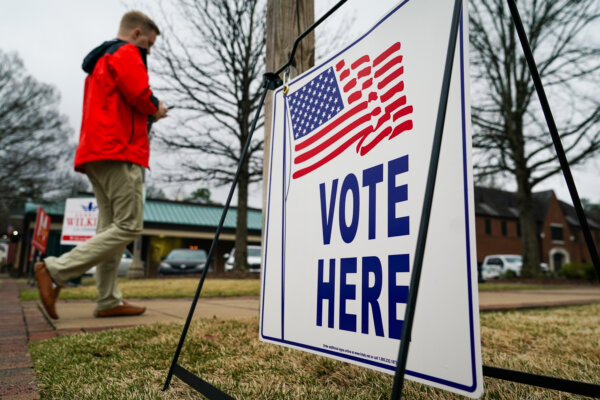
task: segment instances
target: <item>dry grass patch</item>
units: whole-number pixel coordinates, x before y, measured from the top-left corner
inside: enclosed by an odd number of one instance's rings
[[[125,278],[119,278],[119,286],[125,298],[180,298],[193,297],[199,281],[199,277],[193,278],[153,279],[132,280]],[[256,279],[206,279],[202,290],[201,297],[259,296],[260,292],[260,280]],[[94,278],[84,278],[80,287],[65,287],[60,291],[59,300],[97,299],[97,292]],[[37,289],[28,289],[20,291],[21,301],[38,300],[39,296]]]
[[[388,399],[392,382],[391,376],[302,352],[260,342],[258,338],[258,320],[253,319],[241,321],[199,320],[193,323],[179,363],[238,399]],[[176,378],[167,393],[161,390],[182,325],[155,325],[147,327],[62,337],[30,344],[42,399],[188,399],[201,398],[198,394]],[[484,364],[510,368],[591,382],[600,382],[600,304],[543,310],[482,313],[482,343]],[[485,378],[486,399],[578,399],[582,397]],[[460,396],[407,381],[404,394],[406,399],[456,399]]]

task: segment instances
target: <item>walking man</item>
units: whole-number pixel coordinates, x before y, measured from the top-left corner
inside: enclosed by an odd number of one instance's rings
[[[132,305],[123,300],[117,284],[117,270],[125,247],[142,233],[143,221],[143,196],[142,191],[143,169],[148,167],[149,155],[148,129],[151,123],[167,116],[167,109],[153,94],[150,88],[146,62],[146,57],[160,32],[155,23],[146,15],[138,11],[129,11],[122,17],[117,38],[106,42],[94,49],[85,57],[82,67],[88,75],[85,80],[83,112],[80,138],[75,157],[75,170],[86,174],[91,182],[98,205],[99,215],[96,236],[57,258],[49,257],[34,266],[34,270],[43,306],[52,318],[57,319],[55,304],[61,286],[71,279],[81,275],[91,267],[97,265],[96,279],[98,299],[94,316],[101,317],[142,314],[146,308]]]

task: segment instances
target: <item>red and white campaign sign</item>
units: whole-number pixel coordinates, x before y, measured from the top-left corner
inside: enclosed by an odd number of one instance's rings
[[[263,260],[260,339],[394,374],[396,364],[431,153],[451,21],[453,3],[430,0],[407,0],[397,6],[369,31],[344,50],[290,82],[287,95],[280,89],[275,93]],[[472,397],[479,397],[483,390],[480,342],[475,242],[468,63],[468,20],[465,6],[456,50],[440,160],[407,367],[406,378]]]
[[[32,239],[32,247],[38,250],[42,253],[45,253],[46,251],[47,244],[50,231],[50,226],[51,220],[47,213],[42,209],[44,208],[38,206],[37,213],[36,222]]]
[[[98,218],[98,206],[95,198],[70,198],[66,200],[65,211],[61,236],[61,244],[66,245],[76,245],[84,242],[94,236],[95,237]]]

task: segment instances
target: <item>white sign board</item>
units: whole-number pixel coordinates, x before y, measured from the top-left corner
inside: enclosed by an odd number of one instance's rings
[[[397,6],[372,29],[341,52],[290,82],[287,96],[279,89],[275,93],[264,245],[260,332],[260,339],[394,374],[426,183],[449,36],[453,3],[433,0],[408,0]],[[406,373],[406,378],[473,397],[479,397],[483,390],[480,345],[471,153],[471,139],[468,72],[468,29],[466,17],[461,22],[451,84],[442,149]]]
[[[61,235],[61,245],[76,245],[84,242],[92,237],[96,235],[96,231],[98,216],[98,207],[96,199],[92,197],[90,198],[70,198],[66,200],[66,203]]]

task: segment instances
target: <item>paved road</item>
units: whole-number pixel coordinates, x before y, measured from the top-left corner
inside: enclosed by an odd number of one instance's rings
[[[147,306],[147,312],[143,316],[108,318],[93,318],[93,311],[96,304],[92,301],[59,301],[56,308],[61,319],[51,322],[57,330],[92,328],[113,327],[150,324],[160,322],[184,322],[191,304],[191,299],[145,299],[143,300],[130,300],[135,304]],[[479,293],[480,307],[482,311],[539,307],[593,303],[600,302],[600,287],[577,287],[571,288],[544,290],[484,291]],[[244,298],[226,298],[200,299],[196,308],[195,317],[232,319],[230,318],[246,318],[258,316],[259,304],[259,297],[246,297]]]

